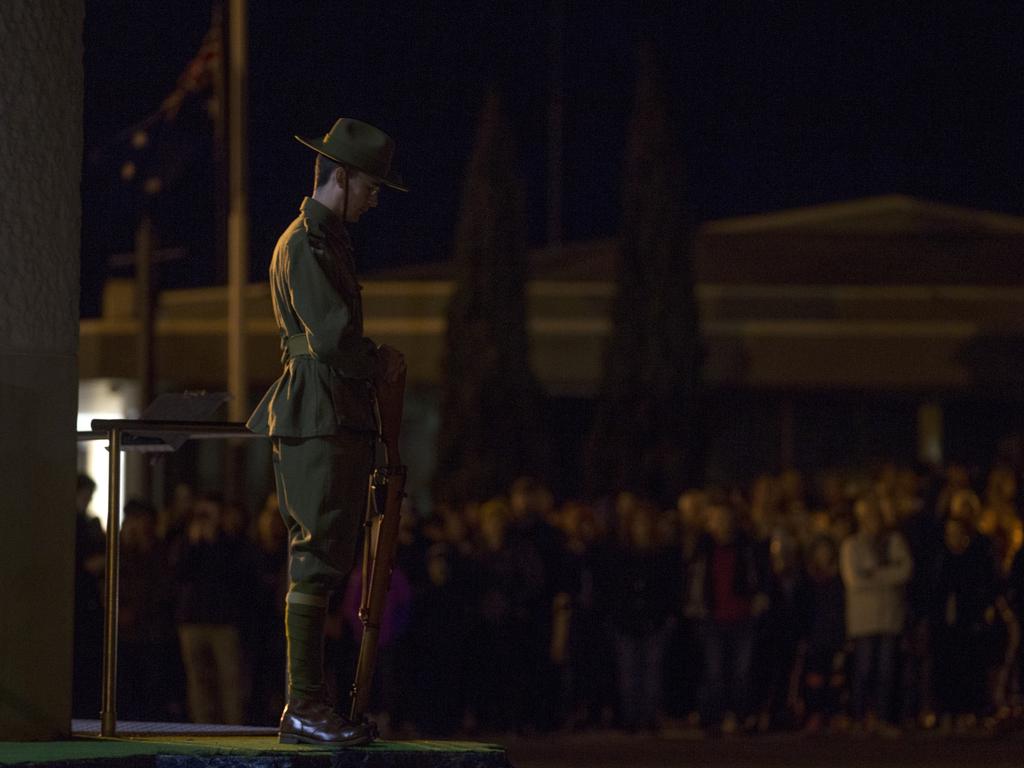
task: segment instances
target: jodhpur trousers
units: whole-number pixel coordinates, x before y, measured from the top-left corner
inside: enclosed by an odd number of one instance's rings
[[[355,553],[366,505],[369,474],[373,468],[375,436],[367,432],[342,431],[332,436],[305,438],[273,438],[273,459],[280,509],[289,535],[289,569],[290,591],[322,596],[340,588],[355,562]]]

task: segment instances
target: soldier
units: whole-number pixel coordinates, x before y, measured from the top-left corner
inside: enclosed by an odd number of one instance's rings
[[[270,436],[280,509],[289,533],[289,583],[285,613],[287,643],[288,699],[280,721],[280,742],[344,745],[365,744],[375,736],[373,724],[352,721],[336,712],[326,699],[323,678],[323,635],[328,595],[341,587],[354,564],[359,529],[365,507],[369,475],[373,466],[377,428],[373,398],[373,385],[395,381],[405,370],[401,353],[363,337],[360,285],[356,281],[352,244],[346,228],[377,204],[380,185],[407,192],[390,168],[395,142],[377,127],[342,117],[322,139],[295,138],[317,152],[313,195],[302,200],[300,213],[277,242],[270,267],[270,282],[275,318],[281,337],[283,371],[247,421],[252,431]]]

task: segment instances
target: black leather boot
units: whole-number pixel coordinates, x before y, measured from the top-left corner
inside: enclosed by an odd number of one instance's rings
[[[279,729],[279,742],[287,744],[302,743],[340,747],[366,745],[376,737],[376,729],[366,722],[356,723],[337,713],[328,705],[322,702],[303,699],[296,699],[288,702],[282,714]]]

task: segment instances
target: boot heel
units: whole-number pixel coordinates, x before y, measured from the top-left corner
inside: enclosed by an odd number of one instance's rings
[[[299,744],[300,742],[298,737],[294,735],[290,734],[280,734],[279,737],[279,743],[284,744]]]

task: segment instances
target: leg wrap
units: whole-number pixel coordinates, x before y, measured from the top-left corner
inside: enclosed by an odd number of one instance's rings
[[[293,591],[288,594],[285,617],[287,642],[288,690],[289,699],[319,699],[323,693],[324,630],[326,611],[326,597]]]

